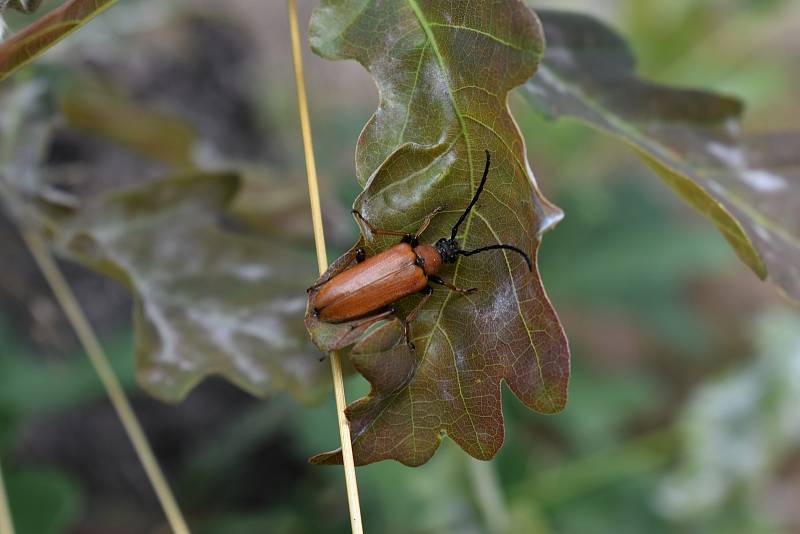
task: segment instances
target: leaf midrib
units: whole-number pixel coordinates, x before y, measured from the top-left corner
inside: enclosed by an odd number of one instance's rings
[[[449,79],[444,58],[439,49],[439,45],[431,29],[431,24],[427,19],[418,4],[416,0],[406,0],[414,13],[429,42],[444,75],[451,104],[461,127],[461,133],[466,144],[472,196],[475,188],[473,178],[474,165],[472,159],[472,151],[466,125],[466,118],[459,107],[454,96],[454,92]],[[537,364],[542,384],[545,385],[546,381],[544,376],[538,351],[533,341],[530,330],[521,309],[513,279],[511,268],[506,253],[504,253],[508,274],[511,277],[518,309],[518,313],[526,329]],[[429,340],[421,361],[426,360],[432,334],[437,328],[441,329],[440,322],[444,311],[450,301],[453,293],[449,293],[446,297],[438,313],[436,322],[428,336]],[[466,241],[470,231],[473,218],[478,210],[472,210],[467,219],[462,240]],[[454,281],[458,276],[460,262],[456,266],[454,274]],[[497,237],[487,220],[482,217],[493,234]],[[545,386],[545,393],[552,405],[552,400]],[[459,373],[457,365],[455,373]],[[413,445],[416,453],[416,444]],[[409,397],[411,395],[409,387]]]
[[[414,14],[427,38],[425,46],[430,45],[441,70],[445,75],[445,81],[448,91],[448,95],[455,114],[458,119],[464,141],[466,145],[470,180],[470,195],[474,195],[475,187],[473,179],[474,165],[469,137],[467,131],[466,118],[457,104],[454,91],[450,83],[444,58],[439,48],[438,43],[431,29],[431,24],[427,19],[416,0],[407,0],[408,5]],[[412,389],[409,382],[405,387],[395,392],[386,398],[386,404],[380,412],[358,434],[355,439],[359,438],[380,419],[382,415],[394,401],[398,394],[404,390],[408,392],[411,409],[411,417],[412,437],[415,432]],[[528,334],[540,374],[543,386],[546,382],[542,369],[537,348],[533,342],[530,331],[521,310],[513,280],[511,268],[506,253],[502,254],[506,262],[508,273],[515,291],[515,299],[518,305],[518,312]],[[415,374],[427,356],[430,345],[430,339],[437,328],[442,330],[440,323],[444,311],[450,301],[453,293],[448,293],[440,308],[436,322],[431,328],[427,335],[421,337],[428,339],[424,353],[415,368]],[[478,210],[473,209],[467,218],[462,240],[466,240],[469,234],[473,219]],[[418,455],[416,440],[412,438],[412,445],[415,459]],[[454,273],[454,280],[458,278],[459,262],[456,266]],[[479,447],[482,451],[482,445],[476,431],[476,438]],[[552,404],[549,392],[545,387],[545,393]],[[487,220],[487,225],[492,233],[496,235]],[[471,420],[471,415],[465,404],[465,410]],[[455,366],[456,374],[460,374],[457,366]],[[480,121],[475,121],[479,124],[483,125]]]
[[[444,58],[426,16],[422,11],[416,0],[407,0],[409,6],[414,13],[429,43],[444,76],[444,80],[448,90],[448,95],[455,114],[459,122],[466,147],[470,182],[471,195],[474,194],[475,186],[473,180],[474,164],[472,160],[472,152],[466,126],[466,122],[458,105],[457,105],[445,64]],[[425,350],[421,359],[417,364],[416,369],[426,360],[430,346],[430,337],[435,330],[440,327],[440,322],[442,315],[450,300],[452,294],[448,294],[445,298],[439,311],[435,325],[431,328]],[[413,416],[413,398],[410,383],[407,387],[409,394],[409,399],[411,406],[411,416],[412,432],[416,431]],[[464,234],[465,238],[469,233],[472,220],[472,212],[467,219]],[[455,265],[454,280],[457,280],[459,265]],[[417,455],[416,440],[412,441],[415,458]],[[459,371],[456,365],[455,369],[457,376]],[[465,411],[469,411],[465,403]]]
[[[0,81],[6,78],[12,73],[30,63],[65,38],[114,5],[119,0],[95,0],[93,10],[82,17],[60,20],[54,24],[43,28],[36,33],[26,37],[25,40],[15,43],[15,47],[11,50],[10,65],[7,70],[0,69]],[[19,51],[35,40],[51,34],[55,30],[62,30],[55,38],[20,61],[14,59],[19,56]],[[59,10],[65,11],[75,5],[74,4],[65,4],[33,23],[32,27],[40,23],[39,21],[46,20]],[[13,43],[14,36],[5,43]]]

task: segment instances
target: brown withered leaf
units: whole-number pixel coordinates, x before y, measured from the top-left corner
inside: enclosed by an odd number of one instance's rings
[[[68,88],[62,89],[59,101],[60,112],[69,127],[85,134],[97,136],[134,150],[156,161],[162,162],[177,170],[184,170],[196,167],[193,153],[199,136],[192,126],[178,117],[145,105],[137,104],[121,89],[105,82],[86,77],[72,82]]]
[[[154,182],[130,191],[114,193],[81,207],[73,217],[65,220],[54,237],[56,246],[66,255],[128,286],[134,295],[134,323],[138,376],[143,388],[158,399],[180,401],[198,382],[210,375],[220,375],[248,391],[261,396],[280,390],[288,390],[300,398],[311,398],[326,372],[307,339],[301,318],[305,300],[303,282],[313,271],[310,257],[279,241],[239,235],[221,228],[227,206],[239,187],[235,174],[204,174],[200,172]]]
[[[533,75],[544,47],[537,18],[518,0],[462,3],[410,0],[404,2],[371,0],[355,3],[324,0],[311,19],[311,48],[329,59],[356,59],[374,75],[380,94],[380,107],[362,132],[356,152],[357,178],[366,187],[354,206],[376,227],[413,232],[427,214],[440,206],[444,209],[421,239],[427,243],[446,236],[474,194],[482,175],[486,149],[493,155],[491,173],[481,200],[461,228],[458,238],[463,249],[506,242],[523,248],[535,259],[542,233],[559,221],[562,214],[539,191],[526,159],[524,142],[507,108],[507,92]],[[390,458],[408,465],[419,465],[429,460],[446,434],[477,459],[491,459],[502,445],[504,434],[501,394],[503,380],[528,407],[547,414],[559,411],[565,404],[570,362],[567,341],[535,268],[532,274],[517,254],[497,251],[459,260],[443,269],[440,276],[460,286],[478,288],[478,292],[464,297],[434,285],[434,293],[412,324],[411,334],[417,350],[412,353],[402,339],[400,322],[387,320],[370,327],[351,352],[354,366],[371,382],[371,394],[348,407],[355,458],[359,465]],[[361,241],[371,255],[397,242],[365,231]],[[404,318],[420,299],[416,295],[397,302],[398,315]],[[339,451],[313,457],[315,463],[341,463]],[[311,332],[316,341],[334,338],[317,323]],[[349,325],[326,325],[333,330]]]
[[[297,219],[300,201],[286,202],[296,198],[297,181],[281,180],[278,173],[252,169],[245,175],[215,174],[199,171],[110,194],[75,195],[53,187],[48,179],[60,177],[59,169],[45,165],[57,126],[64,123],[82,129],[178,167],[188,165],[182,149],[174,160],[156,145],[185,148],[189,145],[191,128],[178,119],[116,96],[99,94],[100,85],[82,85],[86,98],[57,97],[44,80],[32,80],[0,91],[0,106],[4,111],[0,127],[0,201],[19,225],[38,227],[51,238],[57,252],[122,283],[133,293],[135,348],[139,379],[145,390],[162,400],[177,401],[206,376],[219,374],[261,397],[286,390],[301,400],[315,400],[329,381],[326,367],[320,363],[302,325],[305,285],[314,272],[306,241],[297,248],[298,232],[287,232],[286,219]],[[246,219],[257,217],[262,224],[257,238],[224,229],[224,224],[242,219],[236,204],[245,204]],[[99,175],[103,153],[96,153],[96,160],[83,160],[79,169],[81,176]],[[73,142],[89,142],[71,131]],[[86,117],[105,117],[102,126]],[[128,131],[123,133],[117,123],[127,123]]]
[[[117,0],[67,0],[62,5],[41,17],[29,26],[0,43],[0,80],[5,78],[46,51],[65,37],[78,29],[102,12],[114,4]],[[39,6],[40,1],[24,2],[13,0],[10,6],[22,11],[31,12]]]
[[[736,99],[704,91],[671,88],[641,80],[635,76],[635,60],[624,40],[612,30],[593,18],[577,14],[553,11],[539,11],[547,35],[548,48],[539,71],[526,83],[524,93],[533,105],[550,117],[573,117],[616,136],[631,147],[677,194],[716,225],[741,259],[762,279],[768,275],[790,297],[800,300],[800,132],[778,133],[747,137],[741,134],[739,121],[744,106]]]

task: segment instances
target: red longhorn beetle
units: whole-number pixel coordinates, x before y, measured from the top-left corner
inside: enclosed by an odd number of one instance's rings
[[[330,323],[342,323],[363,318],[372,322],[393,314],[395,310],[390,306],[393,302],[416,293],[421,293],[425,296],[404,321],[406,341],[413,348],[409,335],[409,324],[433,292],[429,282],[441,285],[461,294],[469,294],[477,289],[461,289],[436,276],[443,263],[453,263],[461,256],[471,256],[482,252],[501,249],[510,250],[521,255],[532,272],[532,264],[528,255],[517,247],[505,244],[490,245],[469,251],[460,248],[456,239],[459,228],[481,195],[489,173],[491,156],[486,150],[486,165],[480,184],[472,200],[452,229],[450,238],[441,238],[433,245],[419,244],[419,238],[442,208],[438,208],[426,217],[417,232],[413,234],[374,228],[356,209],[352,212],[376,235],[403,236],[400,243],[370,258],[366,258],[363,248],[356,249],[356,266],[342,270],[308,290],[312,291],[321,288],[311,295],[311,307],[315,315],[320,321]]]

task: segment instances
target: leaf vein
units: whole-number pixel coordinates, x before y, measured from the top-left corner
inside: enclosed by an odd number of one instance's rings
[[[535,51],[535,48],[526,49],[520,46],[500,38],[490,33],[474,28],[462,25],[457,25],[437,23],[430,23],[430,26],[447,28],[457,30],[464,30],[478,34],[488,38],[500,44],[518,51]]]
[[[475,424],[465,398],[461,382],[460,372],[457,361],[455,349],[449,337],[443,328],[439,325],[436,326],[443,335],[450,347],[453,357],[453,361],[459,395],[470,423],[475,434],[477,444],[482,455],[485,455],[485,453]]]
[[[556,404],[553,400],[546,386],[546,381],[543,370],[540,356],[532,335],[533,332],[526,319],[522,311],[520,302],[516,295],[518,295],[516,285],[513,276],[510,276],[511,284],[514,290],[515,299],[519,316],[522,321],[530,342],[530,346],[533,351],[538,370],[542,383],[543,389],[551,405],[555,406]],[[476,210],[473,210],[478,217],[482,219],[493,236],[500,242],[499,237],[487,219]],[[508,252],[503,250],[503,256],[506,262],[510,274],[511,272],[511,266],[508,257]],[[520,355],[516,361],[522,356]]]

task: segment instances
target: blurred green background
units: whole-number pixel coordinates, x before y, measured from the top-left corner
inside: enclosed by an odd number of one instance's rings
[[[745,533],[800,532],[800,313],[738,262],[716,230],[683,204],[622,145],[571,121],[547,123],[515,95],[510,102],[527,141],[529,158],[544,193],[568,214],[545,239],[540,254],[543,280],[566,328],[574,354],[568,409],[556,416],[535,415],[506,394],[506,444],[493,463],[475,462],[447,440],[432,461],[417,470],[386,462],[358,469],[365,529],[371,533],[559,533],[682,532]],[[8,219],[0,219],[0,459],[19,533],[167,533],[157,501],[84,355]],[[122,2],[20,75],[58,80],[64,66],[75,76],[111,80],[134,100],[182,116],[201,132],[203,158],[256,162],[302,182],[303,164],[284,2],[132,1]],[[349,531],[342,469],[306,465],[307,456],[336,446],[338,436],[331,393],[318,404],[304,407],[284,394],[261,402],[216,379],[203,384],[180,406],[168,406],[147,398],[135,385],[129,298],[118,285],[65,263],[68,276],[104,340],[195,533],[343,533]],[[672,85],[701,87],[739,95],[749,104],[745,127],[752,131],[796,127],[800,109],[800,3],[790,0],[563,0],[530,4],[589,12],[610,23],[630,39],[644,76]],[[356,138],[377,104],[374,84],[358,64],[329,63],[306,53],[306,68],[312,120],[334,255],[352,243],[356,230],[345,213],[358,191],[352,172]],[[65,137],[52,156],[66,171],[95,158],[112,167],[83,189],[94,191],[137,183],[130,152],[115,152],[102,140]],[[346,384],[349,400],[366,393],[367,385],[357,376]],[[306,21],[315,2],[300,1],[301,21]],[[130,180],[106,176],[116,164]],[[9,17],[12,28],[25,25],[29,18]],[[305,222],[301,239],[312,249]]]

